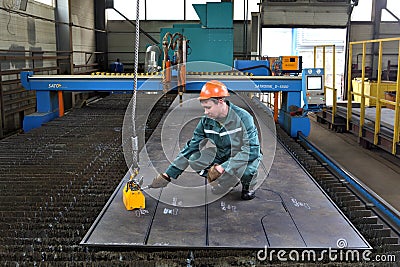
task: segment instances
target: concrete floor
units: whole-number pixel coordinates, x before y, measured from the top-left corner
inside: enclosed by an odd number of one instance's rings
[[[396,209],[400,211],[400,159],[395,157],[388,153],[377,148],[369,150],[361,147],[357,142],[357,137],[350,133],[337,133],[328,129],[326,125],[318,123],[313,119],[311,119],[311,132],[308,138],[324,152],[327,154],[385,200]]]

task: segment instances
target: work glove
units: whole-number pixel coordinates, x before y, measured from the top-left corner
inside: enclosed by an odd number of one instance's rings
[[[210,183],[214,181],[219,178],[222,174],[223,173],[221,173],[214,167],[218,164],[214,164],[208,171],[207,176],[208,182]]]
[[[154,179],[149,187],[152,188],[161,188],[166,187],[171,180],[169,177],[161,173],[155,178]]]

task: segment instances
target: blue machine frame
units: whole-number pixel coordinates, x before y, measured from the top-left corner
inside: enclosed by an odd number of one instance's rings
[[[186,92],[194,93],[199,92],[201,88],[208,80],[217,79],[224,83],[230,91],[237,92],[282,92],[282,104],[279,114],[279,122],[288,133],[293,137],[297,137],[298,132],[302,132],[307,137],[310,131],[310,123],[307,116],[292,116],[289,111],[289,107],[294,106],[300,107],[307,106],[306,89],[304,85],[306,77],[310,74],[315,75],[318,71],[319,75],[323,75],[322,69],[304,69],[302,77],[294,76],[259,76],[195,75],[187,75],[186,88]],[[102,75],[34,75],[33,72],[21,72],[21,83],[28,90],[36,90],[37,100],[37,113],[25,116],[23,126],[24,132],[39,127],[44,123],[58,117],[58,91],[82,92],[89,91],[98,91],[115,93],[118,92],[131,92],[133,89],[134,76],[126,75],[120,75],[116,76]],[[138,76],[138,91],[163,91],[163,85],[161,75]],[[170,86],[175,91],[177,87],[176,79],[172,79]]]

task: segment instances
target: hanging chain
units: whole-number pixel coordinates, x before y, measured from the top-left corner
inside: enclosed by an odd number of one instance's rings
[[[133,86],[132,107],[132,135],[133,135],[132,139],[133,165],[132,163],[133,172],[130,177],[132,177],[136,176],[138,172],[138,139],[136,133],[136,109],[137,87],[138,66],[139,38],[139,0],[137,0],[136,3],[136,16],[135,39],[135,43],[134,66],[134,82]]]

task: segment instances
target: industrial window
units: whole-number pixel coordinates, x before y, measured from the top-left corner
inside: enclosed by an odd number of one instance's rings
[[[247,14],[247,20],[251,20],[251,12],[258,12],[259,10],[258,2],[259,4],[260,0],[259,0],[245,0],[241,1],[234,1],[234,20],[242,20],[246,19],[246,12]],[[247,10],[247,12],[244,11]]]
[[[351,21],[371,21],[372,19],[372,0],[361,0],[363,1],[359,1],[357,6],[354,7],[351,17]]]
[[[146,19],[149,20],[184,20],[184,0],[172,0],[168,1],[162,0],[146,0]]]
[[[114,8],[117,10],[129,19],[131,20],[135,20],[136,18],[136,1],[128,0],[114,0]],[[125,20],[123,17],[118,14],[119,13],[112,9],[107,9],[106,12],[108,21],[109,20]],[[140,0],[139,3],[139,19],[144,21],[145,17],[145,0]]]
[[[263,56],[274,57],[285,55],[294,55],[293,46],[293,39],[297,37],[293,35],[293,30],[289,28],[263,28],[262,31],[262,48]],[[279,40],[279,45],[273,42],[267,40]]]
[[[384,22],[394,22],[398,20],[391,14],[386,10],[384,9],[382,10],[381,21]]]
[[[398,21],[398,18],[400,18],[400,7],[398,4],[398,0],[387,0],[387,4],[386,9],[382,10],[382,14],[381,21],[389,21],[393,22],[394,21]]]
[[[346,35],[346,29],[332,29],[288,28],[262,28],[262,56],[268,56],[269,58],[282,56],[295,55],[302,56],[302,64],[303,68],[312,68],[314,65],[314,45],[335,44],[336,54],[335,59],[336,67],[335,86],[338,90],[338,95],[342,95],[343,86],[341,82],[344,76],[345,57],[346,53],[345,45]],[[332,47],[326,48],[326,67],[325,71],[326,77],[324,81],[327,86],[333,87],[333,76]],[[317,57],[316,62],[318,67],[322,66],[322,47],[317,50]],[[317,90],[321,81],[310,79],[311,88]],[[327,97],[327,104],[332,105],[333,101],[332,97]],[[276,42],[271,42],[271,40],[276,40]]]
[[[220,0],[186,0],[186,4],[185,8],[186,12],[186,20],[199,20],[199,18],[192,5],[193,4],[205,4],[208,2],[220,2]]]
[[[50,6],[55,7],[55,3],[54,2],[56,1],[52,0],[35,0],[33,1],[39,2],[43,4],[49,5]]]
[[[162,0],[140,0],[140,11],[139,16],[140,20],[197,20],[199,19],[192,5],[193,4],[205,4],[208,2],[219,2],[222,0],[172,0],[168,1]],[[234,1],[234,20],[242,20],[246,19],[246,12],[247,14],[247,19],[251,21],[251,13],[260,11],[258,4],[261,0],[244,0],[242,1]],[[133,20],[136,19],[136,1],[128,0],[113,0],[114,8],[120,12],[129,19]],[[112,9],[107,9],[107,20],[124,20],[124,18],[118,14],[119,13]],[[41,0],[44,1],[54,1],[52,0]]]
[[[242,0],[240,1],[236,1],[232,2],[234,3],[233,10],[234,10],[233,19],[236,20],[242,20],[246,19],[246,15],[245,10],[247,10],[247,19],[251,21],[251,13],[254,12],[258,12],[259,8],[258,4],[261,0]],[[199,19],[193,7],[192,8],[192,4],[205,4],[208,2],[222,2],[219,0],[185,0],[186,2],[186,20],[197,20]]]

